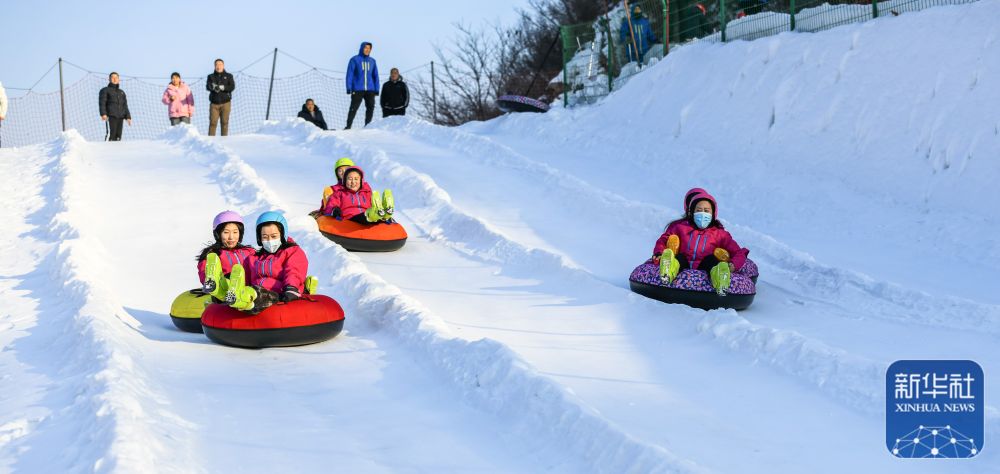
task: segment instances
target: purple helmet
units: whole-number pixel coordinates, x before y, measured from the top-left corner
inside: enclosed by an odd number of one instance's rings
[[[240,233],[239,243],[242,243],[242,239],[244,235],[244,223],[241,215],[234,211],[227,210],[220,213],[213,219],[213,232],[216,242],[221,242],[221,232],[224,225],[228,223],[235,223],[239,229]]]

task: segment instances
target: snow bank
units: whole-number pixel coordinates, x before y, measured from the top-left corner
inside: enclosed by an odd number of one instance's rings
[[[104,245],[81,229],[90,221],[99,220],[101,211],[83,208],[74,197],[86,192],[87,182],[79,176],[84,166],[77,154],[84,138],[71,129],[52,144],[53,158],[43,171],[49,178],[42,193],[48,202],[38,215],[48,219],[44,226],[45,235],[55,249],[37,270],[41,278],[37,292],[44,294],[39,321],[31,332],[49,338],[46,342],[34,341],[37,350],[46,351],[49,364],[61,366],[59,372],[51,375],[58,380],[55,391],[71,394],[72,404],[52,411],[45,419],[19,422],[22,438],[17,442],[53,455],[46,459],[28,455],[36,465],[29,468],[68,472],[175,472],[162,460],[183,458],[188,447],[184,434],[193,424],[173,414],[143,366],[142,355],[133,343],[134,334],[130,329],[138,325],[117,301],[113,290],[104,286],[98,277],[107,272]],[[81,441],[71,446],[59,445],[66,439]],[[54,432],[64,433],[65,438],[55,436]]]

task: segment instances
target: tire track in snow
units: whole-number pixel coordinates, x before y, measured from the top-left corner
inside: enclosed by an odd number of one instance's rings
[[[446,324],[415,300],[370,272],[361,260],[315,232],[306,232],[297,242],[308,250],[312,262],[324,262],[324,268],[332,277],[327,283],[349,300],[341,301],[351,316],[360,316],[376,327],[387,331],[419,355],[421,360],[448,380],[474,408],[512,422],[523,439],[544,438],[546,443],[559,446],[597,472],[703,472],[703,468],[660,447],[637,440],[603,417],[554,380],[540,374],[505,345],[490,339],[467,341],[452,335]],[[260,209],[286,209],[279,198],[246,162],[233,152],[185,127],[164,135],[164,140],[191,150],[195,160],[209,168],[227,196]],[[288,216],[291,227],[315,228],[314,220],[307,216]]]

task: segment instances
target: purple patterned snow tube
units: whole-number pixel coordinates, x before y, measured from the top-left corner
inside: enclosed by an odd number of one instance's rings
[[[743,309],[750,305],[756,292],[755,280],[759,274],[756,264],[749,258],[740,270],[732,274],[731,283],[726,296],[718,296],[711,284],[708,274],[704,271],[688,269],[680,272],[673,282],[665,284],[659,279],[659,266],[650,259],[634,269],[629,278],[632,291],[666,302],[684,304],[705,309],[725,307]]]

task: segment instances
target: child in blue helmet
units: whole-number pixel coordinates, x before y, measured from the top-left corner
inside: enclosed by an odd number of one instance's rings
[[[245,265],[241,264],[234,265],[228,279],[227,292],[223,295],[226,303],[236,309],[255,314],[280,301],[285,302],[293,301],[301,297],[303,293],[314,293],[317,281],[315,277],[307,277],[308,261],[304,250],[286,235],[287,221],[281,213],[273,211],[262,213],[256,223],[256,237],[261,249],[247,258]]]

